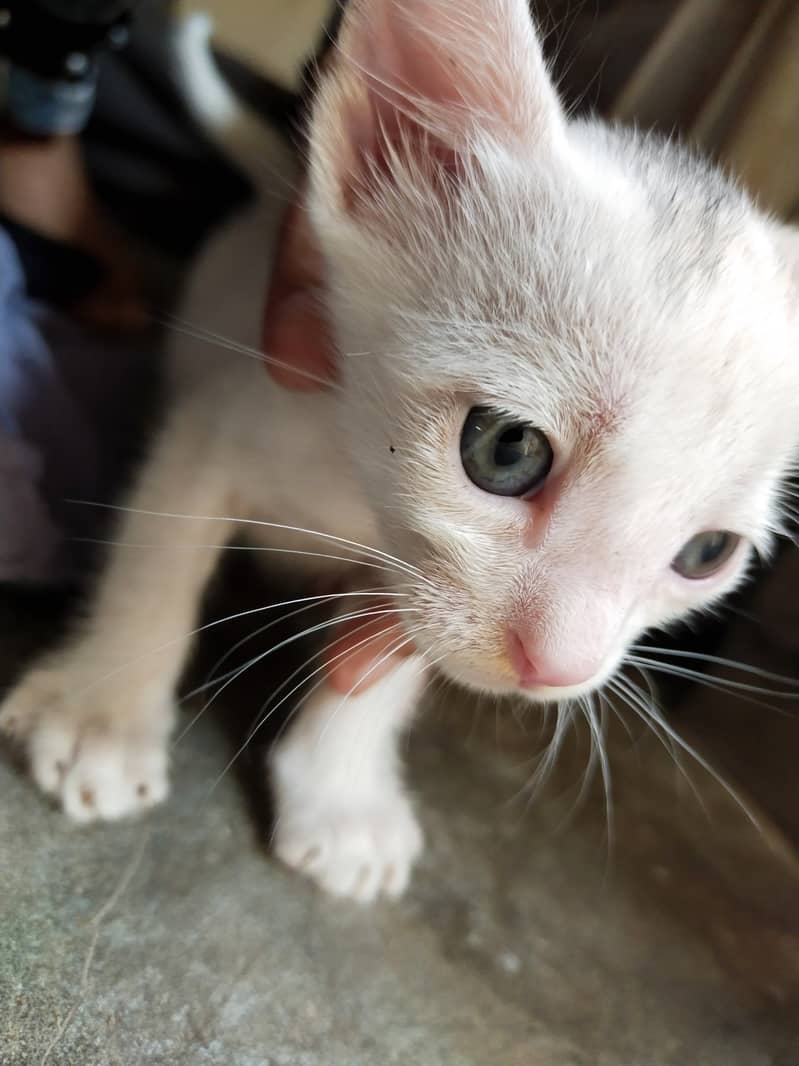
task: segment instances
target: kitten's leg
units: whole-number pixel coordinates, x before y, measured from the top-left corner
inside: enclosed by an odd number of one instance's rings
[[[34,666],[10,694],[0,710],[0,728],[24,744],[34,779],[43,790],[58,797],[66,813],[76,821],[117,818],[151,806],[166,797],[168,740],[173,722],[173,691],[185,658],[202,591],[217,556],[217,547],[229,539],[231,522],[149,517],[140,510],[224,517],[227,503],[226,466],[208,439],[199,439],[190,411],[174,415],[146,465],[115,534],[117,545],[112,550],[88,617],[80,632],[64,647]]]
[[[311,695],[285,739],[277,745],[271,756],[272,779],[276,802],[274,851],[284,863],[304,873],[329,892],[368,903],[381,894],[396,898],[405,891],[413,864],[422,849],[422,835],[401,779],[397,750],[398,735],[411,718],[427,674],[419,657],[403,660],[394,670],[363,693],[345,698],[326,685]]]

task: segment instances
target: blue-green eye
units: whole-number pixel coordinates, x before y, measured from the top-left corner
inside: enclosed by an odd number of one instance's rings
[[[552,449],[545,435],[538,429],[513,417],[485,407],[474,407],[468,414],[461,435],[460,450],[464,470],[472,482],[484,491],[495,495],[518,497],[530,495],[542,485],[550,471],[553,461]]]
[[[736,534],[726,531],[706,531],[696,535],[687,542],[672,562],[672,568],[682,576],[688,579],[699,579],[708,577],[717,572],[732,555],[740,542],[740,537]]]

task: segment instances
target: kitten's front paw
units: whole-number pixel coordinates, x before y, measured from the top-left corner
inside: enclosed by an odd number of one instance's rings
[[[395,899],[402,895],[408,884],[412,868],[422,849],[423,837],[410,804],[403,795],[377,796],[374,803],[352,808],[345,805],[323,809],[315,804],[307,809],[279,809],[274,839],[274,851],[278,858],[290,867],[310,877],[322,888],[334,895],[369,904],[381,895]]]
[[[167,729],[158,717],[136,715],[110,696],[107,711],[83,676],[72,671],[34,670],[11,692],[0,710],[0,730],[22,745],[28,758],[31,775],[42,791],[57,798],[66,814],[77,823],[116,819],[138,813],[162,801],[168,793]]]

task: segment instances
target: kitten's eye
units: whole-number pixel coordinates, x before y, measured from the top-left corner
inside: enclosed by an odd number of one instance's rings
[[[740,542],[740,536],[726,531],[706,531],[696,535],[688,541],[672,562],[672,568],[682,576],[689,579],[698,579],[710,576],[720,569],[731,556]]]
[[[545,435],[535,427],[485,407],[475,407],[469,412],[462,431],[460,449],[464,470],[473,483],[488,493],[512,497],[521,497],[530,494],[544,482],[552,466],[553,451]]]

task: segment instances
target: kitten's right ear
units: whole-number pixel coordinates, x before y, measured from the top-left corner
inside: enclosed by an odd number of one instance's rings
[[[563,129],[563,113],[547,72],[526,0],[350,0],[345,12],[337,50],[317,98],[311,131],[311,177],[327,204],[336,203],[349,212],[379,196],[388,183],[432,183],[443,169],[455,178],[475,139],[485,135],[508,147],[534,151],[558,139]]]

